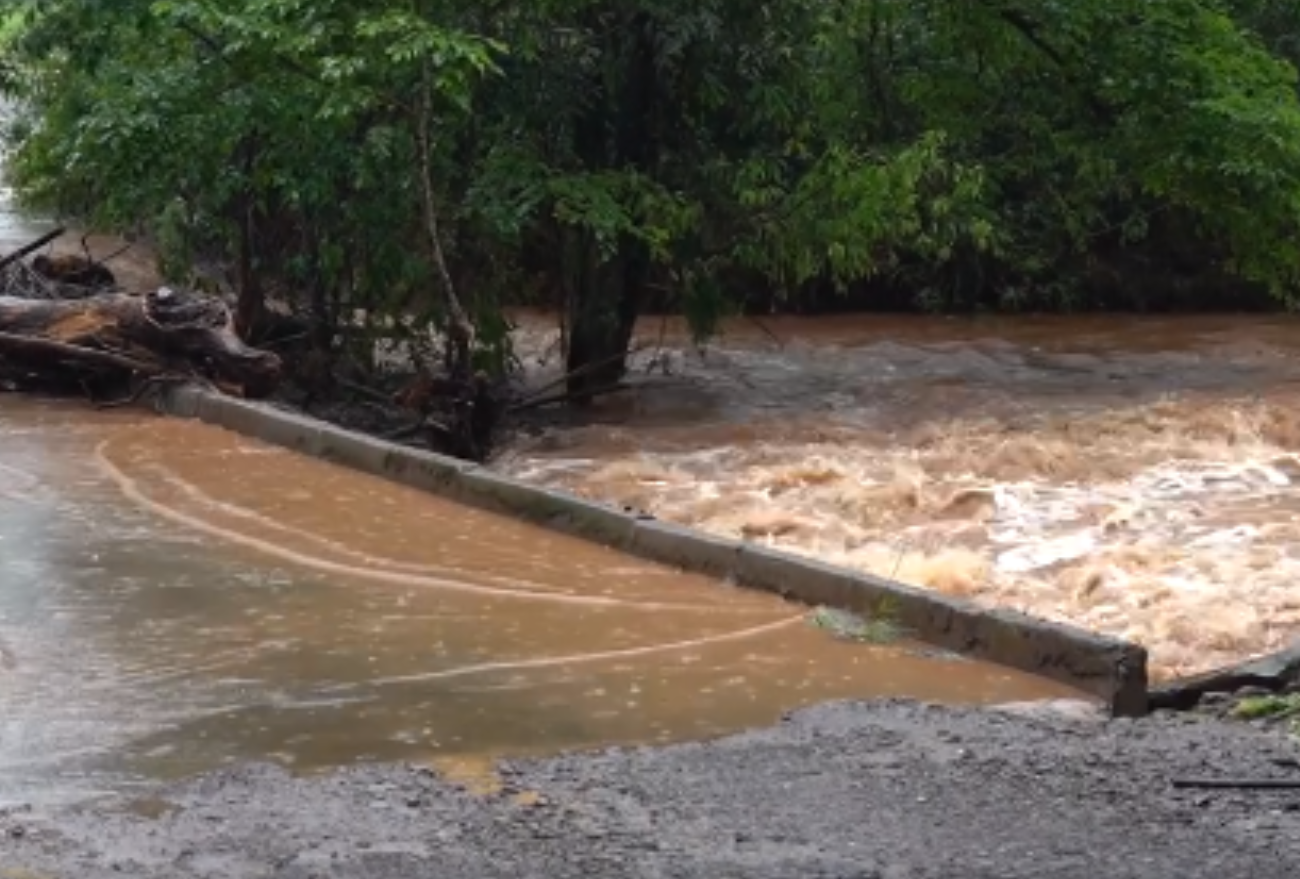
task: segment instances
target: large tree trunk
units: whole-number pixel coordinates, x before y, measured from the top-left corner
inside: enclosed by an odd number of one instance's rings
[[[595,395],[616,385],[626,373],[626,360],[640,308],[645,276],[642,261],[637,258],[635,245],[625,245],[623,254],[601,263],[589,235],[578,232],[570,232],[575,241],[570,257],[572,267],[568,273],[566,299],[568,304],[566,369],[568,373],[567,390],[573,403],[582,405],[590,402]]]
[[[228,308],[216,298],[196,293],[182,293],[165,289],[143,296],[109,294],[72,301],[31,300],[0,296],[0,367],[12,383],[47,386],[65,383],[74,387],[89,380],[129,383],[133,380],[191,376],[208,379],[226,391],[252,398],[265,397],[275,389],[281,374],[281,362],[275,354],[247,347],[235,333]]]
[[[643,307],[651,265],[645,243],[624,234],[613,257],[602,258],[591,231],[570,231],[564,255],[568,330],[566,366],[570,376],[567,389],[574,403],[581,404],[621,380],[626,371],[626,359],[638,315]],[[607,91],[606,100],[580,116],[574,130],[575,150],[590,168],[632,169],[654,177],[658,160],[658,76],[655,64],[655,25],[649,14],[637,13],[618,25],[613,38],[619,46],[619,81]]]

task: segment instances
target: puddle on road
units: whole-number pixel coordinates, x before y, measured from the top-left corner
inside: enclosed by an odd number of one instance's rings
[[[175,777],[236,761],[270,758],[305,772],[363,760],[443,761],[442,766],[472,766],[495,757],[615,743],[651,743],[716,735],[773,722],[784,711],[830,698],[899,695],[972,703],[1074,695],[1068,689],[997,667],[912,654],[908,645],[876,646],[841,643],[806,623],[802,609],[758,593],[679,573],[193,423],[4,398],[0,410],[0,637],[6,659],[0,671],[0,802],[120,790],[134,778]]]

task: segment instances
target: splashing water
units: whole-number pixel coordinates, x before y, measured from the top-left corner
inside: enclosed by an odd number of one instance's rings
[[[1286,319],[994,321],[893,320],[777,321],[784,346],[744,330],[702,356],[668,337],[677,375],[657,380],[598,414],[594,422],[544,438],[500,465],[522,477],[641,508],[711,532],[759,541],[936,590],[1138,641],[1150,648],[1155,677],[1193,673],[1280,647],[1300,634],[1300,384],[1300,337]]]

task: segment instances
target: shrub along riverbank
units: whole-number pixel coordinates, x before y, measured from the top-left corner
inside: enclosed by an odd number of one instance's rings
[[[20,0],[0,22],[0,89],[23,108],[6,128],[13,182],[24,201],[97,227],[146,233],[159,247],[166,272],[182,283],[195,263],[220,266],[239,297],[239,329],[256,338],[268,294],[293,301],[312,315],[316,348],[333,351],[342,317],[407,313],[450,328],[449,365],[502,370],[508,362],[502,305],[549,304],[563,311],[573,392],[616,380],[636,315],[651,307],[682,310],[701,334],[737,307],[1000,309],[1255,307],[1292,302],[1300,290],[1300,109],[1294,63],[1300,56],[1300,6],[1288,0],[1090,0],[1050,5],[1004,0],[832,0],[474,3],[457,0],[118,0]]]

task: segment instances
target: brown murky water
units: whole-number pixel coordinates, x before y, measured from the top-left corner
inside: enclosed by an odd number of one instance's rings
[[[767,721],[778,710],[829,696],[895,692],[973,701],[1040,694],[1041,684],[975,665],[938,664],[902,653],[835,643],[796,621],[789,607],[606,554],[190,426],[0,401],[0,800],[99,784],[120,784],[124,773],[173,773],[268,753],[306,768],[366,757],[455,756],[476,767],[492,753],[706,734]],[[637,391],[604,404],[595,423],[545,436],[498,465],[530,479],[649,508],[661,516],[1140,641],[1151,648],[1156,676],[1200,670],[1280,646],[1300,635],[1300,323],[1289,317],[928,319],[863,316],[738,322],[702,351],[689,345],[678,322],[645,322]],[[552,362],[554,334],[540,317],[523,315],[519,342],[534,363]],[[49,225],[9,211],[0,192],[0,250],[29,239]]]
[[[1198,671],[1283,645],[1300,635],[1300,323],[1293,317],[1067,318],[962,319],[851,316],[736,323],[703,351],[693,349],[676,322],[647,321],[640,335],[650,348],[638,356],[641,390],[606,402],[595,424],[542,437],[499,465],[526,478],[634,505],[717,533],[744,536],[990,604],[1011,607],[1140,641],[1151,648],[1156,676]],[[543,319],[524,314],[518,338],[531,357],[544,362],[551,335]]]
[[[367,759],[460,760],[479,766],[493,755],[710,736],[774,721],[783,711],[829,698],[896,694],[972,703],[1073,695],[1067,690],[999,668],[929,655],[909,645],[877,646],[842,643],[810,625],[801,608],[702,578],[688,576],[260,444],[199,424],[0,396],[0,802],[119,788],[133,777],[178,775],[245,758],[271,758],[305,770]]]

